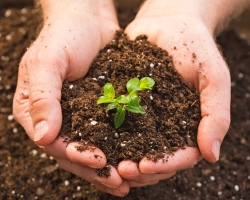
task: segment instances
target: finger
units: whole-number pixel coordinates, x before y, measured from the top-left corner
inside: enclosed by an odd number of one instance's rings
[[[105,166],[106,164],[106,158],[103,152],[99,149],[95,147],[91,147],[91,146],[86,147],[86,150],[82,151],[77,150],[77,146],[81,145],[80,144],[74,143],[68,143],[64,141],[65,139],[60,137],[52,142],[52,143],[44,147],[43,148],[45,152],[55,158],[62,159],[67,159],[73,163],[86,166],[93,168],[101,168]]]
[[[159,181],[149,182],[145,183],[141,183],[130,181],[128,182],[130,187],[141,187],[154,185],[159,183]]]
[[[202,118],[198,128],[198,132],[197,139],[200,151],[205,159],[210,162],[214,162],[218,161],[220,153],[220,146],[229,128],[230,122],[230,76],[228,70],[221,70],[216,72],[218,73],[213,75],[213,77],[207,77],[208,81],[199,79],[201,111]],[[222,62],[218,67],[222,68],[226,65]]]
[[[120,174],[122,178],[129,180],[137,180],[140,174],[140,172],[138,167],[138,163],[136,163],[130,160],[125,160],[127,161],[121,161],[118,165],[117,169],[119,174]]]
[[[117,169],[121,177],[128,180],[133,182],[134,183],[138,183],[138,187],[141,183],[143,185],[152,183],[153,184],[154,184],[161,180],[167,179],[171,177],[176,173],[175,171],[168,174],[147,174],[141,173],[138,167],[138,164],[132,161],[128,160],[129,161],[124,161],[120,162]]]
[[[139,165],[139,171],[145,174],[154,174],[159,173],[166,174],[170,174],[179,170],[190,168],[197,164],[197,162],[201,160],[202,158],[200,153],[198,149],[197,148],[189,147],[184,148],[186,149],[181,149],[177,151],[172,155],[168,155],[166,154],[163,159],[161,159],[156,162],[151,161],[147,158],[143,158],[140,162]]]
[[[97,173],[96,169],[94,169],[84,166],[73,163],[68,160],[62,159],[57,159],[57,161],[60,167],[65,170],[78,176],[94,184],[101,184],[109,188],[115,188],[119,187],[122,183],[122,179],[119,175],[114,167],[110,166],[110,176],[106,178],[107,177],[101,177],[97,175]]]
[[[48,47],[47,49],[42,49],[40,48],[38,52],[33,51],[34,53],[33,57],[28,59],[25,63],[26,67],[28,67],[28,71],[30,80],[29,85],[29,98],[30,108],[29,112],[32,120],[34,131],[32,139],[39,145],[46,145],[52,142],[56,137],[61,128],[62,118],[60,101],[61,97],[61,92],[62,82],[64,78],[63,75],[66,71],[68,64],[65,60],[59,58],[66,58],[65,52],[58,50],[56,52],[52,49]]]
[[[75,143],[71,143],[67,146],[66,150],[66,154],[67,156],[72,162],[80,164],[84,164],[90,167],[101,168],[105,166],[106,164],[106,157],[104,153],[99,149],[93,146],[87,146],[85,150],[78,151],[80,150],[76,149],[79,147],[79,144]]]
[[[21,62],[19,68],[18,82],[13,104],[14,114],[15,117],[21,124],[25,129],[27,133],[32,140],[36,141],[38,145],[46,145],[55,139],[60,129],[62,119],[61,112],[60,99],[60,95],[62,81],[61,77],[58,73],[56,64],[51,61],[52,59],[45,56],[44,55],[44,59],[41,63],[38,58],[35,57],[36,53],[32,49],[29,51],[34,53],[34,56],[26,53]],[[34,44],[31,48],[35,49]]]
[[[20,64],[19,67],[18,78],[17,85],[15,93],[13,100],[13,114],[15,118],[15,120],[19,122],[24,128],[26,132],[29,136],[31,138],[33,138],[33,131],[34,133],[33,127],[32,120],[29,113],[29,81],[27,69],[24,65]]]
[[[102,184],[94,183],[96,184],[94,184],[97,189],[105,193],[108,193],[114,195],[114,196],[123,197],[127,195],[129,193],[130,187],[127,181],[125,180],[124,179],[122,183],[119,187],[115,188],[110,188],[106,187]]]

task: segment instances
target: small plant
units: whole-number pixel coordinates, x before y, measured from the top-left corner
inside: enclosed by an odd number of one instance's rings
[[[120,95],[119,97],[115,98],[115,90],[112,84],[107,82],[104,86],[104,95],[99,98],[97,102],[97,104],[109,103],[108,104],[106,108],[106,112],[110,111],[108,110],[116,109],[116,113],[114,117],[114,122],[115,128],[116,128],[120,127],[124,120],[125,119],[126,111],[131,111],[129,112],[135,113],[144,114],[145,110],[140,106],[140,100],[137,94],[137,91],[146,90],[151,90],[155,83],[155,82],[152,78],[148,77],[145,77],[141,79],[135,78],[130,79],[127,83],[126,86],[128,93],[128,95]]]

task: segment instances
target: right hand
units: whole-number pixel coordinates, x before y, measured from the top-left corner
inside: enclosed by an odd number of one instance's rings
[[[213,37],[214,31],[203,19],[200,15],[194,15],[201,12],[200,8],[191,3],[185,3],[185,1],[170,1],[164,0],[160,1],[148,0],[142,7],[133,22],[131,22],[125,31],[132,40],[138,36],[143,34],[147,35],[150,42],[166,50],[172,58],[175,69],[178,71],[183,81],[199,91],[200,95],[201,116],[202,118],[199,124],[197,135],[198,148],[189,147],[176,151],[173,156],[165,155],[168,162],[152,162],[145,157],[137,164],[130,161],[122,161],[118,166],[118,171],[122,178],[129,180],[130,187],[137,187],[154,184],[161,180],[166,179],[174,175],[177,171],[189,168],[195,165],[203,158],[210,162],[216,162],[219,158],[220,146],[228,130],[230,122],[230,76],[228,68],[218,49]],[[198,5],[205,3],[198,1]]]
[[[63,81],[73,81],[85,76],[88,70],[90,65],[98,53],[108,42],[112,40],[115,32],[119,27],[111,0],[96,5],[92,3],[86,8],[87,3],[83,1],[81,6],[70,4],[64,8],[66,10],[56,10],[59,12],[49,13],[45,13],[44,25],[38,37],[25,54],[22,59],[19,67],[18,80],[16,91],[13,104],[13,113],[16,119],[24,128],[30,138],[47,153],[56,159],[62,168],[83,178],[91,182],[100,190],[119,196],[123,196],[128,192],[129,188],[127,182],[120,177],[115,168],[112,168],[110,178],[101,178],[97,176],[95,172],[97,168],[101,168],[106,165],[106,158],[104,154],[101,150],[96,148],[94,152],[90,151],[86,151],[81,153],[76,150],[73,143],[66,145],[61,138],[56,139],[60,130],[62,124],[61,97],[61,90]],[[95,153],[100,155],[99,159],[94,158]]]

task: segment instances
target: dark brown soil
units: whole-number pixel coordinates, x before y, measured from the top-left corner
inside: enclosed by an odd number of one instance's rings
[[[108,163],[116,167],[122,160],[131,160],[138,162],[145,156],[156,161],[160,158],[164,157],[163,153],[171,153],[186,146],[197,146],[196,139],[197,130],[200,119],[199,96],[196,91],[189,89],[187,85],[183,83],[172,65],[171,58],[167,56],[167,52],[149,43],[146,36],[139,36],[133,41],[128,40],[125,34],[119,30],[111,43],[107,45],[99,54],[93,63],[86,77],[73,83],[65,83],[62,90],[63,123],[62,128],[61,135],[69,137],[69,142],[80,141],[81,150],[89,144],[99,148],[105,153]],[[139,79],[149,76],[154,79],[155,84],[152,90],[140,91],[138,94],[141,100],[141,105],[145,110],[146,114],[138,114],[127,112],[124,123],[117,129],[114,128],[113,121],[115,112],[106,113],[105,110],[106,105],[97,105],[98,98],[103,95],[103,86],[108,82],[112,83],[116,91],[116,97],[123,94],[127,94],[126,88],[126,84],[131,78],[138,77]]]
[[[30,141],[22,128],[13,119],[12,114],[12,100],[16,85],[18,62],[27,48],[35,37],[38,20],[36,10],[30,7],[23,9],[0,9],[0,16],[0,115],[0,199],[94,199],[121,199],[97,191],[92,185],[79,178],[60,169],[54,160],[44,153]],[[229,132],[222,145],[220,161],[215,164],[211,164],[201,160],[194,168],[179,172],[174,177],[153,186],[132,189],[130,193],[123,199],[224,199],[248,199],[250,195],[250,133],[250,106],[249,102],[250,94],[250,47],[247,42],[239,38],[234,32],[229,31],[220,36],[218,40],[231,70],[232,82],[232,122]]]

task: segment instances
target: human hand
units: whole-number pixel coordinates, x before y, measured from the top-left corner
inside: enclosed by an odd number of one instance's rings
[[[220,146],[229,127],[230,119],[230,75],[226,64],[218,49],[213,37],[214,29],[213,23],[202,18],[201,10],[197,11],[194,4],[190,4],[189,9],[187,5],[182,6],[174,2],[171,8],[164,7],[164,1],[149,1],[145,3],[132,23],[125,30],[131,40],[139,35],[146,34],[150,42],[168,51],[169,55],[173,57],[174,66],[182,77],[182,79],[192,87],[196,88],[200,92],[201,114],[202,118],[198,127],[197,140],[199,149],[188,147],[184,150],[178,150],[173,156],[168,158],[168,162],[155,162],[150,161],[145,158],[141,160],[138,166],[131,161],[124,161],[119,164],[118,171],[121,176],[129,181],[130,186],[139,186],[157,183],[160,180],[165,179],[174,175],[176,171],[192,167],[203,157],[210,162],[216,162],[219,158]]]
[[[56,139],[61,127],[62,120],[61,107],[60,103],[61,95],[62,82],[66,80],[70,82],[85,76],[91,63],[101,49],[113,38],[115,31],[119,28],[114,9],[111,1],[97,1],[93,2],[78,1],[72,2],[65,0],[63,1],[46,1],[42,4],[44,12],[44,25],[38,37],[22,58],[19,68],[18,81],[13,104],[13,109],[14,115],[17,120],[24,128],[30,138],[46,152],[55,158],[62,168],[77,175],[86,179],[91,182],[99,189],[118,196],[124,196],[128,189],[126,181],[123,181],[115,169],[113,167],[109,179],[97,177],[95,172],[97,168],[101,168],[106,165],[106,158],[102,151],[97,148],[93,151],[78,152],[74,147],[75,144],[66,145],[61,138]],[[98,159],[93,158],[95,154],[99,155]]]

